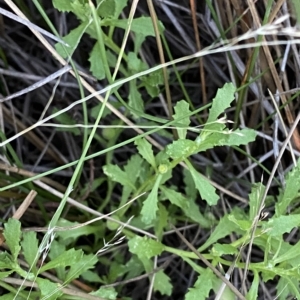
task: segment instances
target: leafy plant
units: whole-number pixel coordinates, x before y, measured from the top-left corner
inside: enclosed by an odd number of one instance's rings
[[[147,276],[152,283],[153,290],[168,298],[172,295],[174,283],[165,268],[156,266],[157,258],[171,255],[185,262],[198,275],[194,285],[186,291],[185,300],[205,299],[214,293],[227,299],[235,299],[238,289],[227,284],[223,270],[219,271],[215,268],[221,266],[228,272],[235,267],[248,272],[253,279],[242,299],[257,299],[260,281],[276,283],[277,299],[300,298],[299,288],[300,242],[292,243],[286,237],[300,224],[300,214],[296,205],[299,197],[300,160],[285,178],[285,187],[281,188],[276,196],[270,195],[264,203],[267,189],[261,182],[253,185],[246,208],[233,207],[230,211],[218,219],[211,213],[220,199],[216,186],[210,179],[210,165],[206,169],[196,164],[194,158],[204,152],[222,147],[238,149],[254,141],[256,137],[255,131],[250,129],[237,129],[238,121],[231,130],[226,115],[235,98],[235,93],[240,92],[239,102],[245,92],[228,83],[220,88],[212,102],[195,110],[186,92],[182,100],[177,101],[169,112],[169,120],[149,113],[149,108],[162,91],[162,86],[174,72],[182,86],[175,63],[169,52],[170,62],[152,68],[142,59],[141,48],[149,38],[161,39],[167,52],[168,46],[165,40],[163,23],[155,19],[155,15],[135,17],[131,10],[128,19],[120,16],[128,4],[129,0],[53,0],[53,5],[58,11],[76,16],[77,24],[63,39],[66,44],[58,43],[54,46],[58,54],[71,63],[79,83],[78,70],[72,60],[75,53],[80,50],[82,39],[88,37],[92,44],[88,55],[89,69],[96,80],[104,82],[107,93],[103,103],[90,104],[88,113],[85,102],[95,95],[84,96],[83,87],[79,84],[82,99],[60,112],[56,107],[52,108],[53,117],[55,116],[57,131],[66,131],[76,137],[83,134],[83,145],[80,159],[58,168],[0,188],[0,192],[17,187],[23,192],[28,190],[26,184],[42,177],[72,166],[76,166],[60,204],[50,222],[48,230],[41,241],[35,232],[21,232],[21,222],[10,218],[4,225],[3,235],[7,249],[0,252],[0,276],[5,280],[22,278],[19,290],[3,280],[0,284],[7,292],[0,299],[83,299],[94,295],[94,299],[117,299],[123,292],[123,284],[139,276]],[[165,237],[170,228],[170,224],[177,226],[188,223],[210,231],[209,236],[195,249],[182,238],[189,249],[184,249],[169,245]],[[95,207],[94,214],[107,211],[113,216],[103,225],[82,225],[60,218],[69,196],[81,199],[80,207],[85,206],[84,218],[90,218],[91,206]],[[95,179],[90,166],[90,181],[81,186],[80,182],[84,161],[106,154],[104,159],[95,166],[101,175]],[[78,128],[76,122],[67,111],[73,105],[83,103],[83,130]],[[145,132],[129,138],[125,133],[124,116],[131,118],[137,127],[146,128]],[[87,283],[94,292],[73,294],[68,290],[70,283],[75,283],[78,278]],[[254,246],[262,253],[261,260],[254,262],[248,257],[246,263],[241,256],[242,251]],[[132,144],[131,152],[126,150],[122,163],[113,151]],[[104,118],[117,128],[104,128],[100,135],[96,130]],[[266,219],[261,209],[263,205],[275,207],[275,212]],[[22,167],[15,152],[8,143],[8,160],[14,159]],[[122,118],[111,121],[110,113],[112,108],[123,114]],[[123,43],[119,45],[115,40],[116,33],[125,32]],[[235,107],[235,120],[239,115],[243,105],[240,101]],[[120,251],[113,249],[126,238],[128,248],[120,247]],[[158,145],[151,135],[164,139],[164,146]],[[208,109],[208,117],[205,122],[198,114]],[[5,183],[14,180],[12,176],[5,174],[2,178]],[[101,151],[94,153],[92,142],[101,147]],[[132,44],[126,44],[129,31],[132,35]],[[51,28],[51,23],[44,11],[43,18]],[[182,61],[200,56],[201,51],[195,56],[186,56]],[[117,223],[127,224],[130,219],[130,225],[119,228]],[[251,80],[252,72],[248,72],[245,81]],[[208,1],[212,14],[216,18],[212,4]],[[249,65],[249,71],[254,68],[254,58]],[[36,7],[41,11],[40,2],[34,0]],[[172,66],[174,62],[174,69],[165,69],[165,65]],[[105,107],[109,99],[112,104],[111,108]],[[111,257],[105,256],[107,250],[111,250]],[[49,271],[56,276],[56,281],[49,275]],[[230,242],[228,236],[235,236],[235,240]],[[50,195],[43,190],[39,190],[43,195]],[[195,127],[195,118],[201,125]],[[272,1],[268,1],[268,9],[272,6]],[[67,229],[60,231],[56,226]],[[224,39],[226,32],[220,32]],[[88,124],[89,119],[93,121],[93,125]],[[123,91],[123,84],[128,84]],[[158,29],[156,33],[154,23]]]

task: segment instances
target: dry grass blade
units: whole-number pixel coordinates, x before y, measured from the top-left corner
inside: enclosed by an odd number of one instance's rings
[[[41,34],[33,28],[29,28],[33,33],[41,42],[46,48],[63,66],[67,66],[67,63]],[[112,105],[108,102],[107,101],[106,106],[110,111],[111,111],[119,118],[127,124],[127,125],[132,126],[135,124],[132,122],[120,112]],[[81,84],[90,92],[92,96],[97,98],[99,101],[103,102],[104,100],[102,96],[86,81],[81,77],[80,78]],[[16,14],[25,19],[27,19],[26,17],[14,3],[10,0],[4,0],[7,4]],[[160,149],[161,149],[161,146],[152,138],[148,136],[146,138],[154,145]],[[143,131],[137,128],[135,129],[137,133],[141,134],[144,132]],[[73,71],[69,72],[75,77],[76,77],[75,73]],[[113,87],[112,86],[107,89],[112,89]]]
[[[70,66],[65,66],[65,67],[43,79],[24,89],[20,91],[10,95],[6,97],[0,98],[0,103],[3,102],[14,99],[15,98],[28,93],[37,89],[41,87],[51,81],[52,81],[58,77],[59,77],[68,72],[72,69],[71,68]]]
[[[31,203],[34,199],[36,197],[37,193],[36,191],[31,190],[30,192],[19,207],[15,213],[14,212],[13,218],[17,219],[19,220],[23,215],[26,211],[28,207],[29,207]]]
[[[190,0],[191,13],[192,15],[193,26],[195,38],[197,49],[198,52],[200,52],[202,47],[201,48],[200,35],[198,28],[197,15],[196,17],[197,5],[196,0]],[[203,103],[204,105],[207,104],[207,98],[206,85],[205,72],[204,67],[203,58],[200,58],[199,61],[200,78],[200,82],[202,94]]]
[[[163,48],[162,44],[159,30],[158,25],[158,20],[152,0],[147,0],[147,4],[149,9],[153,24],[155,33],[157,46],[159,54],[161,64],[165,64],[165,60]],[[167,104],[169,115],[169,119],[172,120],[173,108],[169,83],[167,68],[165,67],[162,68],[164,78],[164,82],[166,94]],[[173,134],[175,139],[179,138],[178,137],[177,131],[173,129]]]
[[[31,22],[23,18],[17,16],[6,10],[2,8],[0,8],[0,14],[12,19],[22,24],[28,26],[26,27],[32,28],[37,31],[53,40],[63,44],[67,47],[69,47],[70,46],[61,39],[41,28],[37,26]]]

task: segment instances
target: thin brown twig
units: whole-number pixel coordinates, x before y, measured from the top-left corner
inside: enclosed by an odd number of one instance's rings
[[[201,51],[200,32],[199,34],[197,19],[196,13],[197,9],[196,4],[196,0],[190,0],[191,12],[192,19],[194,31],[195,39],[196,43],[197,51]],[[208,104],[207,103],[206,83],[205,73],[204,69],[203,58],[201,57],[200,56],[199,61],[200,79],[200,83],[202,94],[202,100],[204,105]]]
[[[163,48],[162,44],[159,30],[158,25],[158,20],[152,0],[147,0],[147,2],[155,33],[157,46],[159,54],[161,64],[165,64],[165,60]],[[166,66],[162,68],[163,73],[165,89],[166,93],[167,104],[169,115],[169,119],[171,120],[173,119],[172,114],[173,116],[173,108],[170,89],[168,75]],[[174,128],[172,131],[175,139],[178,139],[178,134],[177,132]]]
[[[22,203],[16,211],[13,216],[13,218],[18,220],[22,217],[24,213],[30,205],[32,201],[33,201],[37,194],[37,192],[33,190],[31,190]]]

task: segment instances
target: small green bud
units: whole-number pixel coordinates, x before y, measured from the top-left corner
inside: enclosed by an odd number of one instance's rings
[[[163,174],[167,172],[168,170],[168,166],[166,164],[162,164],[160,165],[159,165],[158,169],[159,173]]]

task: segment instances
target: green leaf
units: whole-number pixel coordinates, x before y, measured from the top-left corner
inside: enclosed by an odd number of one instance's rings
[[[205,228],[210,228],[212,225],[212,223],[204,217],[200,211],[199,210],[199,205],[195,203],[195,200],[190,197],[188,198],[187,198],[189,203],[187,208],[183,208],[183,210],[186,216],[187,217],[192,220],[194,221],[202,227]]]
[[[213,285],[213,289],[215,293],[221,293],[219,296],[221,297],[218,299],[235,300],[236,300],[237,297],[235,295],[226,284],[225,286],[223,282],[221,279],[214,277]]]
[[[46,279],[40,278],[39,277],[35,279],[41,292],[41,296],[39,299],[55,300],[59,297],[63,295],[63,292],[61,291],[62,287],[60,284],[51,282],[51,281]]]
[[[127,279],[136,277],[140,275],[144,272],[144,267],[140,259],[135,255],[134,254],[126,264],[125,266],[127,274],[126,279],[127,277]]]
[[[169,217],[168,211],[160,202],[158,205],[159,208],[158,213],[157,223],[156,221],[154,228],[155,228],[155,234],[159,241],[161,241],[162,240],[164,228],[168,225],[168,215]]]
[[[156,218],[156,212],[158,208],[157,204],[158,200],[158,196],[157,195],[160,182],[162,178],[162,174],[159,174],[157,177],[154,185],[145,201],[143,202],[143,206],[141,211],[142,219],[143,222],[148,225],[149,224]]]
[[[68,48],[64,46],[60,43],[55,44],[56,51],[65,59],[72,55],[74,51],[78,48],[78,45],[89,24],[88,22],[84,22],[74,29],[70,31],[70,33],[62,38],[69,46]]]
[[[190,171],[196,187],[198,190],[200,194],[202,199],[207,201],[206,202],[210,205],[216,205],[219,199],[219,196],[216,194],[215,189],[205,177],[201,174],[197,172],[191,164],[186,159],[185,161]]]
[[[76,250],[73,248],[64,252],[60,255],[43,266],[39,269],[39,273],[41,273],[47,270],[59,267],[64,267],[74,265],[78,263],[82,257],[83,255],[83,251],[81,250]]]
[[[224,128],[222,132],[218,132],[208,133],[205,135],[204,134],[197,137],[196,141],[195,141],[198,147],[198,152],[202,152],[213,148],[217,146],[221,146],[226,145],[227,142],[229,138],[229,134],[225,134],[229,132],[228,130],[226,131],[225,132]]]
[[[139,118],[140,116],[139,114],[144,112],[144,100],[143,100],[141,95],[137,88],[135,79],[129,83],[130,89],[130,93],[128,97],[128,105],[132,108],[131,112],[132,114],[135,118]]]
[[[170,296],[171,295],[173,286],[172,285],[170,282],[170,279],[163,271],[162,269],[155,274],[154,283],[154,291],[158,291],[162,294],[160,295],[166,295]]]
[[[69,245],[75,241],[82,236],[87,236],[93,234],[98,234],[100,229],[99,230],[99,226],[85,225],[86,226],[81,226],[75,229],[69,230],[57,231],[56,235],[61,238],[62,243],[65,245]],[[62,218],[58,220],[57,226],[62,227],[69,227],[74,226],[80,224],[77,222],[72,222]]]
[[[17,297],[15,292],[11,293],[10,293],[0,296],[0,300],[13,300],[11,299],[18,300],[24,300],[24,298],[19,296],[18,295]]]
[[[54,0],[52,1],[54,8],[55,8],[60,11],[63,12],[69,12],[73,10],[71,3],[71,1],[69,0]]]
[[[237,129],[229,134],[229,137],[225,145],[232,146],[246,145],[249,143],[254,141],[256,137],[256,133],[254,130],[250,129],[241,129],[243,130]]]
[[[238,219],[232,214],[231,213],[228,217],[228,219],[232,222],[237,225],[237,227],[243,231],[249,231],[251,229],[252,225],[253,222],[248,220],[244,220]]]
[[[186,158],[195,152],[197,148],[197,146],[196,142],[190,140],[184,139],[180,139],[173,142],[173,143],[167,146],[167,150],[166,152],[171,158],[175,159]]]
[[[136,236],[134,238],[130,239],[128,243],[129,249],[130,252],[137,255],[140,259],[145,258],[149,259],[153,257],[161,254],[164,249],[164,245],[161,243],[145,236],[144,237]]]
[[[12,268],[14,263],[11,259],[11,255],[10,255],[6,252],[0,252],[0,269],[8,269]]]
[[[136,73],[141,72],[147,69],[147,65],[139,58],[138,58],[137,54],[133,52],[129,52],[127,58],[128,60],[127,65],[128,63],[128,68],[132,73],[132,74]]]
[[[163,84],[163,75],[161,70],[160,70],[153,72],[147,76],[141,78],[142,81],[146,89],[148,94],[153,98],[158,96],[160,92],[159,85]]]
[[[157,167],[156,164],[155,158],[153,153],[152,146],[147,140],[143,138],[138,138],[140,139],[135,140],[135,144],[140,155],[156,170]]]
[[[214,276],[213,272],[209,269],[206,269],[203,274],[200,275],[197,280],[193,288],[189,288],[188,292],[185,296],[185,300],[205,300],[209,295],[209,293],[213,287],[213,282]]]
[[[266,231],[269,236],[282,236],[282,234],[291,232],[291,231],[294,227],[298,227],[300,223],[300,217],[299,213],[294,215],[282,216],[275,218],[270,219],[267,223],[263,224],[263,228],[265,232]]]
[[[300,256],[300,241],[299,241],[288,250],[284,252],[278,257],[274,259],[274,264],[277,264],[283,262],[287,262],[289,260],[295,259],[295,258]]]
[[[23,250],[23,254],[25,258],[26,261],[33,270],[35,273],[36,271],[36,265],[35,265],[37,257],[38,249],[38,240],[36,234],[36,232],[30,231],[29,232],[25,232],[23,235],[23,240],[21,243],[22,248]]]
[[[90,64],[90,70],[95,77],[100,80],[104,79],[105,77],[105,71],[101,57],[101,48],[99,42],[97,41],[94,46],[90,54],[89,60]]]
[[[50,261],[51,261],[63,254],[66,250],[66,246],[64,245],[68,244],[68,241],[62,240],[61,237],[59,243],[56,239],[52,241],[49,253],[48,252],[48,257]],[[66,271],[64,266],[59,266],[55,268],[56,277],[57,276],[60,280],[64,281],[66,276]],[[66,232],[71,232],[68,230],[66,230]],[[59,224],[56,225],[60,226]],[[56,232],[59,233],[61,232]]]
[[[141,17],[133,19],[131,26],[131,31],[138,34],[141,34],[145,36],[151,36],[155,37],[154,26],[153,28],[152,19],[149,17]],[[121,19],[115,20],[117,19],[111,20],[113,19],[106,19],[108,20],[104,20],[100,23],[104,26],[115,26],[121,28],[125,30],[128,26],[128,20],[126,19]],[[158,24],[159,32],[163,34],[164,28],[163,24],[159,20]]]
[[[209,116],[207,122],[207,123],[204,127],[204,131],[205,133],[205,129],[210,130],[219,130],[225,127],[224,126],[223,124],[214,123],[218,118],[220,114],[224,113],[227,108],[229,108],[231,103],[234,99],[234,94],[236,89],[232,83],[226,83],[222,88],[218,89],[218,91],[216,97],[212,100],[212,105],[209,111]]]
[[[0,273],[0,279],[6,278],[7,277],[11,275],[14,271],[15,270],[9,270],[11,271],[1,272]],[[13,297],[11,298],[9,298],[9,300],[13,299]],[[2,299],[2,296],[0,296],[0,299]]]
[[[202,151],[202,152],[208,149],[210,149],[216,146],[234,146],[245,145],[255,140],[256,135],[255,131],[254,131],[250,129],[246,129],[240,130],[238,129],[232,132],[227,129],[225,131],[223,128],[223,131],[219,132],[208,133],[201,135],[196,139],[196,143],[198,144],[198,152]]]
[[[17,262],[17,258],[19,253],[21,249],[20,243],[21,233],[21,224],[18,220],[11,218],[10,218],[7,223],[4,224],[4,229],[5,227],[3,234],[6,240],[6,243],[10,250],[12,255],[13,261]]]
[[[103,18],[107,18],[111,17],[112,18],[117,19],[123,10],[127,5],[128,0],[111,0],[107,1],[104,1],[109,3],[105,4],[109,7],[106,9],[110,10],[108,13],[112,11],[112,7],[114,9],[114,13],[112,16],[104,15],[103,13]],[[102,3],[102,1],[104,0],[97,0],[97,4]],[[102,4],[101,5],[100,7],[103,9]]]
[[[212,255],[220,257],[225,254],[233,255],[238,253],[238,250],[236,249],[237,248],[230,245],[226,244],[215,243],[211,251]]]
[[[178,122],[176,122],[176,126],[178,124],[182,125],[182,127],[188,127],[190,123],[190,119],[188,115],[192,112],[189,109],[189,105],[186,101],[182,100],[177,102],[174,108],[175,112],[174,116],[173,114],[173,119],[176,120],[178,120]],[[179,126],[177,129],[178,135],[180,139],[186,139],[187,129],[181,129]]]
[[[118,0],[116,1],[115,2],[115,13],[114,18],[117,19],[122,12],[123,10],[127,5],[128,0]]]
[[[279,282],[277,286],[277,295],[276,299],[282,300],[291,299],[300,299],[299,288],[299,280],[297,275],[297,278],[293,278],[289,276],[284,276],[286,277],[280,277]]]
[[[285,277],[280,277],[278,281],[278,283],[276,289],[277,290],[275,299],[281,300],[285,300],[289,298],[287,297],[292,294],[289,288],[289,283]]]
[[[103,0],[100,5],[97,11],[100,17],[105,18],[112,18],[115,16],[116,12],[116,0]]]
[[[137,179],[138,179],[141,171],[141,165],[143,164],[143,160],[140,155],[136,154],[134,155],[132,155],[125,166],[124,165],[124,170],[126,174],[132,183],[135,184]]]
[[[91,9],[89,5],[88,1],[82,0],[72,0],[71,4],[72,8],[72,11],[76,14],[77,18],[83,22],[87,21],[91,19]]]
[[[265,187],[260,183],[258,183],[253,185],[251,192],[249,196],[249,208],[250,206],[249,213],[249,220],[252,221],[256,218],[259,213],[259,209],[262,197],[265,190]]]
[[[187,199],[180,193],[168,188],[164,186],[159,187],[169,201],[173,204],[181,208],[187,208],[189,205],[189,203]]]
[[[94,267],[98,260],[97,256],[92,254],[88,254],[90,255],[84,255],[78,260],[76,264],[72,264],[66,276],[66,282],[70,282],[75,279],[79,277],[81,274]]]
[[[89,270],[85,271],[85,272],[81,274],[81,278],[86,282],[100,283],[105,284],[105,281],[101,279],[99,275],[94,272],[94,269],[93,271]]]
[[[285,213],[287,208],[294,199],[298,196],[300,184],[300,159],[299,159],[296,166],[290,171],[286,177],[286,185],[282,196],[278,202],[275,206],[276,215],[279,216]]]
[[[117,299],[117,296],[118,294],[113,287],[99,287],[101,288],[96,291],[92,292],[91,291],[90,295],[101,297],[102,299],[113,300]]]
[[[185,186],[185,192],[187,196],[194,200],[196,199],[198,193],[194,182],[190,172],[188,169],[184,168],[183,171],[183,175],[184,175],[183,179]]]
[[[224,215],[220,220],[218,224],[214,230],[209,236],[209,237],[205,242],[198,250],[200,252],[204,251],[206,249],[211,245],[216,242],[220,239],[225,237],[234,232],[237,230],[237,225],[231,221],[230,222],[229,215]]]
[[[132,188],[134,190],[136,190],[135,186],[132,183],[125,172],[122,170],[118,167],[120,166],[108,164],[110,165],[105,165],[103,168],[103,172],[112,180],[121,184],[124,186],[128,186]]]

